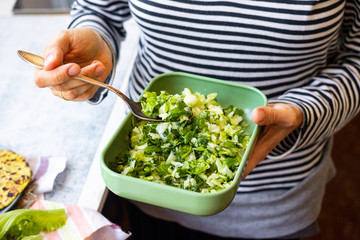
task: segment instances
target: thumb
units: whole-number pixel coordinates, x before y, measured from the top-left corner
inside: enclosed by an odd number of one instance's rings
[[[285,125],[291,124],[289,116],[291,116],[291,109],[287,109],[289,108],[284,104],[276,104],[272,105],[259,107],[254,109],[252,113],[252,119],[256,124],[261,125],[270,125],[274,124],[281,125]]]
[[[63,56],[62,52],[55,48],[47,48],[43,54],[44,58],[44,70],[51,70],[61,65],[62,65],[63,60]]]
[[[43,53],[44,59],[44,70],[51,70],[63,64],[64,62],[64,55],[67,54],[70,49],[71,41],[71,30],[65,30],[63,31],[57,32],[51,39],[47,45]]]

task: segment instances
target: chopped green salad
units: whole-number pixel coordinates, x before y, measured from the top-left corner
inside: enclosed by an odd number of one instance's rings
[[[134,123],[134,127],[130,133],[130,146],[129,151],[121,153],[116,159],[109,164],[111,169],[122,174],[197,192],[206,193],[222,190],[231,184],[246,148],[250,137],[245,131],[246,125],[243,111],[231,105],[224,108],[216,101],[217,93],[212,93],[206,96],[185,88],[181,95],[177,94],[173,95],[163,91],[158,95],[154,92],[147,92],[143,95],[145,99],[142,103],[143,111],[147,116],[161,117],[165,122],[150,122],[139,120]]]

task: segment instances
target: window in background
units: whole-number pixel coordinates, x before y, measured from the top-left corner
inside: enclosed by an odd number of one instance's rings
[[[14,6],[13,11],[15,14],[32,14],[30,13],[37,14],[42,13],[46,14],[57,13],[67,13],[70,11],[71,5],[74,0],[16,0],[16,2]]]

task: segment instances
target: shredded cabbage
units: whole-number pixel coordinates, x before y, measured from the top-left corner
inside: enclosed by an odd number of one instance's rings
[[[231,184],[248,143],[250,135],[245,132],[246,126],[243,111],[231,105],[224,108],[216,101],[217,93],[212,93],[206,96],[185,88],[181,95],[171,95],[163,90],[158,96],[155,92],[144,92],[145,101],[142,101],[143,112],[148,116],[156,117],[160,116],[165,122],[149,122],[138,120],[129,135],[130,143],[129,151],[119,154],[109,165],[111,169],[122,174],[197,192],[207,193],[222,190]]]

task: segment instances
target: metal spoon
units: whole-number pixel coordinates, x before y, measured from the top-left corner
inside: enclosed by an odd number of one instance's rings
[[[132,101],[132,100],[127,97],[127,96],[117,89],[111,86],[104,83],[85,76],[80,74],[78,76],[73,79],[75,79],[83,81],[92,84],[102,87],[106,88],[113,92],[123,99],[128,106],[131,110],[134,116],[141,119],[148,121],[152,121],[159,122],[163,121],[162,119],[156,118],[147,117],[141,110],[142,108],[141,103]],[[38,55],[27,52],[26,51],[18,50],[18,55],[26,62],[40,69],[43,69],[44,65],[44,58]]]

